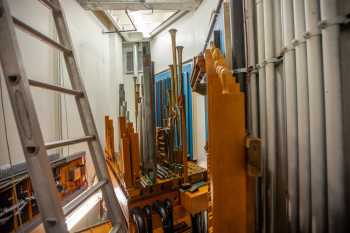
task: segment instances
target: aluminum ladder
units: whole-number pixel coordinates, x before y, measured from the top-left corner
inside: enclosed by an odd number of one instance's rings
[[[29,173],[39,208],[42,222],[47,233],[63,233],[68,232],[65,221],[65,217],[96,192],[101,190],[113,225],[112,232],[127,232],[127,226],[113,188],[104,158],[104,154],[98,136],[97,131],[87,96],[78,68],[73,49],[72,43],[63,9],[59,0],[39,0],[51,10],[60,42],[55,41],[11,15],[7,0],[0,0],[0,60],[16,123],[28,168]],[[47,150],[83,142],[87,142],[99,182],[89,188],[62,208],[48,159]],[[43,137],[31,94],[30,85],[49,90],[75,96],[77,106],[85,135],[80,138],[71,139],[60,141],[45,143]],[[63,53],[71,83],[72,89],[62,87],[28,79],[25,72],[15,32],[15,26],[51,46],[57,49]]]

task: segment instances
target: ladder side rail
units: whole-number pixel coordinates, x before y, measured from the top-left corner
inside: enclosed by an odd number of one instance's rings
[[[64,57],[73,90],[74,89],[82,91],[85,98],[75,98],[83,128],[86,135],[94,135],[97,139],[88,143],[88,144],[93,162],[95,166],[96,174],[99,180],[107,180],[109,181],[102,189],[103,196],[112,219],[113,226],[119,226],[126,227],[126,223],[120,206],[117,200],[111,181],[110,175],[108,174],[106,162],[104,157],[104,153],[101,145],[92,113],[84,85],[82,81],[78,67],[75,58],[75,54],[66,19],[64,14],[61,10],[60,14],[53,12],[58,35],[61,43],[66,46],[73,49],[71,54],[64,54]],[[52,0],[53,3],[57,5],[62,9],[61,3],[57,0]]]
[[[14,25],[9,9],[8,3],[4,0],[0,0],[0,58],[2,69],[15,119],[26,161],[28,166],[28,170],[38,203],[41,216],[46,232],[55,233],[68,233],[62,208],[61,208],[58,194],[49,162],[46,149],[44,145],[44,141],[39,122],[35,109],[32,96],[30,92],[29,83],[23,65],[19,47],[15,32]]]
[[[40,2],[44,5],[50,9],[54,12],[60,12],[61,10],[58,5],[57,5],[50,0],[37,0]]]

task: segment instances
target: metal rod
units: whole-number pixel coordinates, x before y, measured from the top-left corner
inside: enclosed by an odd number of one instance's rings
[[[345,212],[346,207],[345,202],[345,178],[344,167],[345,162],[344,157],[343,136],[342,95],[340,67],[340,48],[339,44],[340,30],[340,25],[332,22],[333,20],[338,18],[338,6],[337,1],[321,0],[321,21],[325,26],[322,31],[323,64],[324,70],[325,111],[326,127],[326,140],[327,162],[327,183],[328,205],[328,232],[336,233],[345,232],[346,213]]]
[[[30,79],[29,80],[28,79],[29,83],[32,86],[41,88],[55,91],[72,95],[79,96],[83,96],[83,92],[76,90],[69,89],[55,85],[50,84]]]
[[[133,31],[137,31],[137,28],[134,23],[129,14],[127,8],[125,11],[125,15],[126,14],[134,29]]]
[[[61,51],[66,53],[70,53],[72,52],[71,49],[70,49],[50,38],[33,28],[21,21],[15,17],[12,17],[14,24],[24,31],[30,34],[36,38],[48,44]]]
[[[304,2],[303,0],[294,0],[293,8],[294,12],[295,44],[296,66],[297,102],[298,130],[298,162],[299,168],[298,170],[299,178],[298,182],[299,186],[299,204],[297,208],[299,211],[299,227],[296,232],[310,232],[311,226],[311,217],[310,180],[310,145],[309,104],[308,87],[307,62],[306,43],[303,43],[303,37],[306,30]]]
[[[75,198],[63,207],[63,212],[65,216],[66,216],[72,212],[73,211],[90,197],[101,189],[101,187],[105,185],[108,182],[106,181],[101,181],[96,184],[92,186],[82,193]]]
[[[308,80],[310,118],[310,143],[311,195],[311,211],[312,217],[311,232],[318,232],[323,233],[327,232],[326,208],[326,176],[326,165],[325,130],[323,80],[322,61],[321,38],[318,24],[320,16],[319,1],[317,0],[310,0],[305,2],[306,32],[315,33],[306,40],[307,50]]]
[[[74,139],[70,139],[59,141],[52,142],[48,143],[45,143],[45,147],[47,150],[56,148],[80,143],[95,140],[95,136],[87,136],[83,137]]]

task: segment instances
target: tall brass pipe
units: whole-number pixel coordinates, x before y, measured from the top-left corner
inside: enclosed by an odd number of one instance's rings
[[[179,106],[181,114],[181,136],[182,156],[182,161],[184,165],[184,178],[186,183],[188,176],[187,155],[188,154],[187,149],[186,125],[186,108],[184,95],[183,90],[184,81],[183,78],[183,64],[182,66],[183,61],[182,60],[183,46],[177,46],[178,59],[179,69],[179,77],[180,97],[180,101]]]
[[[176,97],[174,101],[175,105],[179,104],[178,103],[177,99],[178,95],[178,84],[177,65],[176,45],[176,36],[177,30],[175,29],[170,29],[169,32],[171,36],[172,50],[173,59],[173,63],[174,81],[175,79],[174,85],[175,97]]]
[[[172,109],[175,105],[175,97],[176,99],[175,90],[175,84],[174,71],[174,67],[173,65],[169,65],[169,67],[171,75],[170,79],[171,81],[171,89],[170,102],[169,100],[170,104],[170,106]]]
[[[179,96],[182,96],[183,94],[183,66],[182,61],[183,63],[182,58],[183,49],[184,47],[182,46],[178,46],[176,47],[177,51],[178,62],[179,70],[178,80],[179,92]]]

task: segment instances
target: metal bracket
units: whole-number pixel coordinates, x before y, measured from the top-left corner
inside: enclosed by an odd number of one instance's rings
[[[345,15],[339,16],[333,19],[329,19],[320,21],[318,25],[321,30],[325,29],[331,26],[338,25],[346,25],[350,23],[350,13]]]
[[[247,158],[247,173],[248,175],[253,177],[257,177],[261,176],[262,172],[261,151],[261,139],[249,136],[246,138]]]
[[[280,56],[276,57],[273,57],[265,60],[261,63],[256,64],[255,67],[250,67],[253,69],[249,70],[247,71],[253,73],[257,73],[257,72],[268,64],[272,63],[276,64],[280,64],[283,60],[284,52],[282,51]]]
[[[234,69],[233,72],[232,70],[233,75],[245,73],[249,72],[247,71],[249,70],[245,67],[241,68]]]
[[[271,63],[278,64],[282,62],[283,60],[283,53],[282,51],[282,55],[281,55],[277,57],[273,57],[265,60],[264,62],[264,66],[266,66],[266,65]]]
[[[306,32],[305,32],[303,36],[305,40],[305,41],[314,37],[319,36],[322,34],[318,31],[316,32],[312,32],[308,31]]]

